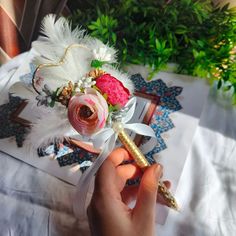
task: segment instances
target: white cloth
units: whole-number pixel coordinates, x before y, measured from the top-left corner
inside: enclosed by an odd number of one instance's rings
[[[236,194],[236,126],[235,122],[236,116],[236,107],[232,108],[224,108],[218,105],[210,96],[203,110],[199,126],[194,137],[193,144],[190,151],[178,186],[176,195],[181,203],[181,213],[171,211],[164,226],[158,226],[158,235],[172,235],[211,236],[209,235],[221,236],[234,235],[236,232],[236,202],[235,200]]]
[[[214,235],[218,236],[223,235],[233,235],[236,230],[236,204],[234,199],[236,192],[236,127],[235,123],[236,109],[224,108],[217,105],[213,99],[209,98],[202,113],[201,119],[193,140],[177,190],[176,196],[181,206],[181,213],[170,211],[165,224],[157,226],[157,236],[182,235],[190,235],[203,236]],[[14,158],[0,152],[0,225],[1,231],[0,235],[29,235],[33,236],[40,235],[87,235],[83,232],[79,233],[79,224],[73,214],[71,202],[75,187],[60,180],[40,170],[26,164]],[[11,76],[12,72],[5,78],[6,81]],[[25,61],[23,55],[21,61]],[[0,70],[0,78],[2,79]]]

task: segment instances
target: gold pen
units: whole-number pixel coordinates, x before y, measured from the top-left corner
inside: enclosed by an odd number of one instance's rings
[[[117,133],[120,140],[140,168],[144,170],[146,167],[150,166],[150,164],[140,150],[129,136],[125,131],[122,124],[119,122],[114,122],[113,124],[113,128]],[[174,197],[167,188],[162,181],[159,181],[158,186],[158,193],[162,196],[166,203],[168,207],[178,211],[179,207]]]

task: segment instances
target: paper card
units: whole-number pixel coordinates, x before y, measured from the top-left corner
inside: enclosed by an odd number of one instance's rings
[[[161,163],[164,167],[164,175],[163,179],[169,179],[172,183],[172,191],[175,192],[189,150],[191,146],[193,136],[198,123],[202,108],[208,93],[208,86],[204,84],[204,81],[190,77],[169,73],[159,73],[154,77],[153,81],[149,83],[142,81],[138,81],[139,95],[137,108],[134,116],[132,122],[139,122],[143,120],[147,123],[151,122],[151,125],[155,131],[158,139],[158,144],[154,151],[150,156],[154,156],[156,161]],[[8,138],[4,139],[0,139],[0,149],[6,153],[67,182],[76,185],[81,175],[81,171],[77,170],[82,166],[91,165],[91,161],[87,161],[79,165],[66,166],[60,167],[56,161],[46,157],[39,158],[36,150],[32,150],[32,147],[24,146],[21,148],[17,148],[14,138]],[[1,82],[0,106],[7,101],[8,94],[7,90],[10,86],[19,81],[30,82],[30,77],[33,71],[29,56],[28,62],[26,61],[15,73],[10,79],[6,78],[7,85]],[[16,116],[25,120],[30,120],[31,114],[36,114],[32,107],[26,107]],[[164,224],[168,212],[168,208],[158,205],[158,223]],[[136,67],[130,68],[131,74],[140,73],[145,79],[147,76],[145,67]],[[131,137],[135,137],[134,133]],[[23,76],[26,74],[30,76]]]

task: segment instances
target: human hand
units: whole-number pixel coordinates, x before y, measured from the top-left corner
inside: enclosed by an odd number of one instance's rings
[[[134,164],[130,164],[120,165],[123,161],[131,159],[127,151],[121,147],[112,152],[107,160],[102,165],[97,174],[95,182],[95,187],[92,199],[88,209],[89,222],[92,235],[103,236],[150,236],[155,234],[155,207],[157,199],[163,202],[163,200],[157,194],[159,180],[162,174],[162,169],[161,165],[155,164],[147,168],[143,174],[139,168]],[[136,177],[142,175],[140,186],[125,186],[127,179]],[[128,205],[132,200],[138,198],[133,209],[131,209]],[[167,187],[170,187],[170,182],[164,182]]]

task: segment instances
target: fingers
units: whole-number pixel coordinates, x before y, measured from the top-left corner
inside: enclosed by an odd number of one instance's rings
[[[97,173],[95,180],[95,187],[94,191],[96,195],[97,193],[101,194],[112,193],[121,194],[116,190],[124,187],[122,184],[122,179],[117,175],[115,166],[114,165],[111,160],[107,159],[102,165]]]
[[[127,151],[123,148],[117,148],[110,154],[108,158],[103,164],[100,168],[97,174],[95,184],[96,189],[100,189],[101,190],[105,189],[109,190],[109,192],[116,190],[117,192],[117,190],[121,192],[124,187],[126,182],[128,179],[140,176],[142,174],[140,169],[134,164],[130,164],[120,165],[122,163],[127,160],[132,160],[132,159]]]
[[[137,200],[136,204],[133,210],[133,216],[135,221],[140,222],[142,221],[140,220],[146,221],[151,220],[149,221],[154,221],[155,217],[155,209],[157,194],[158,184],[160,177],[162,174],[162,168],[159,164],[154,164],[146,169],[141,180],[141,181],[138,193]]]
[[[124,164],[126,165],[121,165],[117,167],[116,168],[117,173],[125,182],[129,179],[137,178],[138,177],[142,176],[142,172],[140,168],[135,164]]]
[[[127,205],[133,201],[136,200],[139,186],[126,186],[121,193],[122,201]]]
[[[123,161],[131,159],[128,153],[125,149],[121,148],[117,148],[111,153],[107,159],[102,165],[99,170],[97,174],[95,184],[100,187],[97,188],[105,187],[114,186],[114,184],[116,184],[118,178],[117,177],[116,167],[120,167],[119,166]],[[123,170],[126,168],[118,168],[121,175],[124,175],[125,171]],[[135,172],[134,168],[129,167],[130,172],[131,170],[131,175],[135,173]],[[126,177],[122,177],[123,180]]]
[[[129,154],[127,150],[123,148],[119,148],[115,149],[109,156],[108,159],[116,166],[120,165],[123,162],[128,160],[132,160],[132,159]]]
[[[130,185],[132,186],[126,186],[121,193],[122,199],[123,202],[128,205],[131,201],[133,201],[137,199],[137,195],[139,187],[140,186],[134,186]],[[157,197],[156,202],[157,202],[163,205],[167,205],[166,201],[165,201],[161,195],[157,193]],[[170,188],[171,184],[171,182],[169,181],[163,181],[163,182],[168,189]]]

